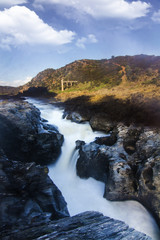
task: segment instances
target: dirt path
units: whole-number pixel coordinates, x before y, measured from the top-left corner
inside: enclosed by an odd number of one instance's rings
[[[127,81],[126,70],[125,66],[121,66],[122,70],[120,71],[123,73],[122,80],[122,84],[125,84]]]
[[[122,68],[120,71],[121,74],[123,74],[121,78],[122,79],[122,83],[120,84],[126,84],[127,81],[126,70],[125,66],[121,66],[120,64],[114,63],[113,64]]]

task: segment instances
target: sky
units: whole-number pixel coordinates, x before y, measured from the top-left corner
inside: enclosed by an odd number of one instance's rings
[[[40,72],[48,68],[52,68],[56,69],[64,66],[67,64],[80,59],[105,59],[114,56],[136,55],[137,54],[160,55],[160,0],[133,0],[40,0],[0,0],[0,85],[19,86],[24,84],[29,81]]]

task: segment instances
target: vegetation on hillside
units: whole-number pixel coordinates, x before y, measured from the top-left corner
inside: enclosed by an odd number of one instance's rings
[[[110,86],[111,87],[120,84],[121,80],[122,74],[120,71],[121,67],[111,63],[107,60],[79,60],[67,65],[66,66],[56,70],[50,69],[48,69],[40,73],[28,83],[22,87],[22,90],[25,90],[30,87],[45,87],[50,91],[60,91],[61,89],[61,80],[68,81],[75,81],[78,83],[75,85],[83,84],[85,89],[86,88],[91,88],[96,86],[97,87],[103,84],[104,86],[104,84],[109,87]],[[86,84],[90,82],[90,85]]]
[[[6,86],[0,86],[0,95],[14,95],[18,93],[18,88],[14,87]]]
[[[32,87],[45,87],[48,91],[53,92],[60,93],[61,89],[61,80],[66,81],[77,81],[71,88],[64,84],[65,92],[73,91],[96,91],[102,89],[111,89],[117,86],[123,86],[123,88],[125,84],[127,89],[129,85],[138,86],[142,88],[150,85],[160,87],[160,57],[143,55],[138,55],[136,56],[126,56],[112,57],[111,59],[93,60],[89,60],[85,59],[76,61],[56,70],[52,69],[47,69],[39,73],[30,81],[30,82],[16,89],[21,92],[22,92]],[[0,93],[3,94],[11,91],[6,88],[6,90],[0,88]]]
[[[67,112],[74,112],[72,111],[78,112],[84,117],[90,120],[92,116],[96,115],[103,116],[103,119],[106,118],[106,121],[109,120],[117,122],[122,122],[128,125],[132,124],[136,124],[142,126],[146,125],[144,126],[160,127],[160,102],[155,98],[149,99],[151,98],[144,98],[142,94],[133,95],[126,99],[120,99],[113,96],[105,96],[99,101],[92,102],[92,96],[81,96],[72,98],[68,98],[63,104]]]
[[[48,69],[40,73],[27,84],[22,87],[22,89],[32,87],[46,87],[50,91],[61,91],[61,80],[68,81],[77,81],[78,84],[73,88],[78,89],[80,84],[81,88],[90,90],[90,89],[99,87],[100,88],[110,88],[121,84],[124,80],[129,83],[138,83],[146,85],[153,84],[159,86],[160,84],[160,57],[151,56],[143,55],[138,55],[136,56],[112,57],[111,59],[95,60],[82,60],[76,61],[61,68],[56,70]]]
[[[106,112],[111,120],[115,120],[124,121],[128,123],[132,122],[160,126],[160,76],[160,57],[143,55],[138,55],[136,56],[126,56],[112,57],[111,59],[93,60],[79,60],[65,66],[57,70],[51,69],[47,69],[39,73],[28,83],[18,88],[0,87],[0,91],[1,95],[7,94],[14,95],[18,92],[31,95],[36,95],[41,96],[41,94],[47,97],[53,97],[61,101],[65,102],[65,106],[74,110],[83,112],[88,111],[92,114]],[[76,81],[76,83],[71,86],[64,85],[64,92],[61,91],[61,80],[66,81]],[[19,94],[21,97],[23,94]]]
[[[151,56],[143,55],[138,55],[136,56],[131,56],[133,57],[128,56],[122,57],[117,57],[111,60],[111,62],[116,63],[122,66],[125,66],[126,73],[127,79],[130,82],[140,82],[144,84],[153,84],[160,85],[160,57]]]

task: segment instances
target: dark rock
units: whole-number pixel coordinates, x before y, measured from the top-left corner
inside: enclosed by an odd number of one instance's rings
[[[48,98],[51,97],[55,97],[56,95],[55,93],[51,92],[50,93],[46,87],[31,87],[26,90],[23,90],[23,93],[22,91],[17,94],[17,97],[23,97],[21,96],[30,97],[42,97],[40,98],[44,97]]]
[[[108,169],[108,156],[106,153],[106,147],[102,145],[102,146],[97,145],[99,144],[93,143],[89,143],[91,144],[81,145],[79,152],[79,157],[76,165],[77,175],[82,178],[87,178],[92,177],[98,180],[100,180],[106,182],[107,175]]]
[[[93,177],[98,180],[100,180],[106,183],[107,179],[108,179],[109,169],[109,161],[113,162],[113,158],[119,160],[121,155],[122,156],[123,156],[121,160],[124,162],[124,158],[126,158],[125,152],[123,146],[122,136],[116,134],[116,130],[114,133],[118,139],[116,143],[110,147],[111,146],[101,145],[97,143],[104,143],[105,141],[109,141],[111,140],[106,137],[97,138],[94,143],[93,141],[92,143],[83,145],[79,150],[79,158],[78,158],[76,167],[78,176],[82,177],[83,178]]]
[[[137,150],[137,157],[139,160],[138,171],[137,176],[138,174],[138,180],[139,192],[138,190],[139,195],[139,199],[143,202],[145,206],[153,212],[157,220],[159,225],[160,225],[160,184],[159,186],[160,180],[160,131],[158,130],[150,129],[146,129],[140,136],[140,137],[136,144]]]
[[[52,131],[51,132],[53,131],[57,133],[58,132],[58,128],[55,126],[50,124],[46,124],[46,122],[43,122],[42,124],[44,129],[48,131]]]
[[[118,132],[115,131],[111,132],[111,134],[107,136],[103,137],[97,137],[95,141],[97,144],[102,145],[111,146],[115,144],[117,140],[117,133]]]
[[[82,146],[86,144],[85,143],[84,141],[77,140],[76,143],[76,149],[81,149]]]
[[[146,128],[144,132],[140,135],[139,140],[136,144],[137,152],[138,155],[140,160],[143,161],[151,157],[155,157],[160,155],[160,131],[156,129],[154,130],[155,129]]]
[[[138,141],[139,137],[142,132],[142,128],[136,128],[132,126],[133,127],[129,128],[127,133],[123,141],[123,145],[125,150],[128,154],[133,154],[136,150],[136,142]]]
[[[15,225],[20,227],[21,226],[25,226],[25,224],[30,224],[37,221],[44,223],[50,219],[58,219],[64,217],[69,216],[66,203],[60,191],[54,184],[48,175],[48,168],[39,166],[34,163],[25,163],[8,160],[2,151],[0,151],[0,212],[0,216],[1,228],[3,225],[5,229],[9,227],[15,229]]]
[[[128,227],[124,222],[107,217],[105,217],[101,214],[97,212],[84,212],[86,213],[79,214],[75,216],[63,219],[45,224],[38,225],[32,224],[32,226],[28,226],[22,230],[16,231],[11,231],[7,233],[3,232],[1,234],[1,240],[8,240],[12,239],[23,240],[41,239],[62,240],[102,240],[106,239],[111,240],[127,239],[146,240],[151,240],[150,237],[133,229]]]
[[[105,197],[110,200],[125,200],[130,199],[136,196],[136,181],[133,174],[132,169],[129,165],[126,160],[126,155],[124,154],[124,150],[121,152],[115,152],[116,147],[111,148],[104,145],[99,145],[94,142],[89,144],[83,145],[82,146],[79,151],[79,156],[76,167],[77,171],[77,175],[82,178],[87,178],[92,177],[98,180],[102,181],[106,184],[104,196]]]
[[[54,126],[49,125],[42,122],[40,116],[40,111],[31,104],[23,101],[16,101],[12,102],[8,101],[4,101],[0,103],[0,133],[1,131],[0,140],[0,148],[4,149],[6,156],[14,160],[29,162],[33,161],[45,165],[56,161],[60,154],[63,141],[63,137]]]
[[[131,151],[125,160],[119,162],[117,158],[114,158],[112,163],[109,160],[109,169],[108,180],[106,186],[105,197],[110,200],[120,200],[135,199],[142,203],[146,207],[150,210],[156,219],[160,226],[160,174],[159,176],[160,168],[160,134],[159,130],[155,130],[148,128],[144,128],[144,130],[138,128],[132,129],[132,135],[129,127],[129,130],[122,133],[122,137],[121,141],[124,147],[124,141],[128,141],[130,135],[133,141],[133,134],[134,136],[135,153],[131,155]],[[119,148],[118,145],[117,152]]]
[[[79,157],[77,163],[77,173],[79,177],[86,178],[92,177],[105,183],[105,190],[104,197],[110,200],[116,201],[123,200],[136,200],[142,203],[149,210],[150,210],[156,219],[158,224],[160,225],[160,157],[160,131],[157,129],[144,128],[144,129],[133,126],[127,127],[122,124],[117,125],[118,130],[117,141],[113,146],[100,145],[105,142],[105,138],[99,138],[93,143],[82,145],[79,149]],[[134,145],[134,151],[130,152],[128,147]]]
[[[49,121],[43,118],[41,118],[41,122],[43,123],[47,123]]]
[[[90,124],[93,130],[104,131],[106,133],[108,133],[113,130],[116,125],[116,123],[108,119],[108,115],[102,114],[99,114],[92,116],[90,120]]]
[[[109,200],[119,200],[117,201],[125,200],[136,199],[137,195],[136,179],[135,178],[132,169],[128,164],[126,161],[121,158],[110,158],[109,162],[109,166],[108,177],[106,183],[104,197]]]
[[[160,225],[160,222],[160,178],[160,156],[158,156],[154,158],[149,158],[145,163],[141,171],[141,172],[139,180],[139,197],[145,206],[153,212]]]
[[[30,150],[30,160],[42,165],[45,165],[55,161],[57,160],[61,152],[61,147],[64,140],[63,136],[61,134],[53,132],[47,132],[49,133],[44,132],[36,135],[35,136],[35,144]]]
[[[70,120],[77,123],[82,123],[87,121],[88,119],[77,112],[73,112],[69,113],[65,112],[63,115],[63,118],[67,118],[65,119]]]

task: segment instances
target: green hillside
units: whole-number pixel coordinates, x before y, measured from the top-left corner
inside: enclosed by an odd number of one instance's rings
[[[7,94],[12,95],[19,93],[21,93],[17,96],[48,97],[55,102],[55,98],[59,101],[70,111],[76,111],[82,114],[90,115],[107,113],[107,117],[111,120],[124,122],[128,124],[132,123],[136,123],[145,125],[160,126],[160,115],[159,111],[160,107],[160,57],[143,55],[138,55],[136,56],[126,56],[112,57],[111,59],[95,60],[80,60],[76,61],[56,70],[52,69],[47,69],[39,73],[28,83],[18,88],[0,87],[0,91],[1,95]],[[61,84],[62,79],[64,83],[64,91],[62,91]],[[65,83],[69,81],[77,81],[72,84],[73,85]]]
[[[46,87],[50,91],[61,91],[61,80],[68,81],[77,81],[77,84],[74,85],[74,89],[79,89],[80,88],[89,90],[96,87],[103,88],[110,88],[121,84],[125,82],[132,83],[150,84],[159,85],[160,83],[160,57],[151,56],[143,55],[139,55],[135,56],[130,56],[112,57],[111,59],[95,60],[80,60],[76,61],[56,70],[52,69],[47,69],[41,72],[28,83],[22,87],[22,90],[25,90],[30,87]],[[65,85],[65,90],[67,87]]]
[[[111,59],[93,60],[89,60],[85,59],[76,61],[56,70],[52,69],[47,69],[39,73],[28,83],[20,87],[13,90],[8,88],[2,87],[0,89],[0,94],[9,94],[12,92],[14,93],[18,91],[22,92],[32,87],[41,87],[45,88],[50,92],[54,92],[60,94],[62,89],[61,86],[61,81],[64,80],[64,90],[63,95],[69,91],[75,92],[79,91],[84,94],[84,91],[92,92],[101,91],[102,95],[107,94],[111,95],[112,94],[116,95],[123,91],[125,92],[121,95],[125,95],[126,88],[127,90],[127,96],[129,93],[134,93],[133,89],[135,89],[135,93],[139,88],[140,92],[147,92],[149,91],[153,93],[158,86],[159,89],[160,83],[160,57],[144,55],[139,55],[135,56],[126,56],[112,57]],[[77,81],[73,84],[66,84],[67,81]],[[107,91],[113,91],[109,93]]]
[[[61,80],[68,81],[77,81],[78,84],[83,84],[90,83],[92,88],[92,86],[98,86],[102,84],[102,83],[107,85],[108,86],[114,86],[120,84],[122,75],[120,72],[121,68],[107,60],[79,60],[67,65],[66,66],[56,70],[50,69],[45,70],[40,73],[35,77],[29,83],[22,87],[25,89],[29,87],[46,87],[50,91],[56,91],[61,90]]]

